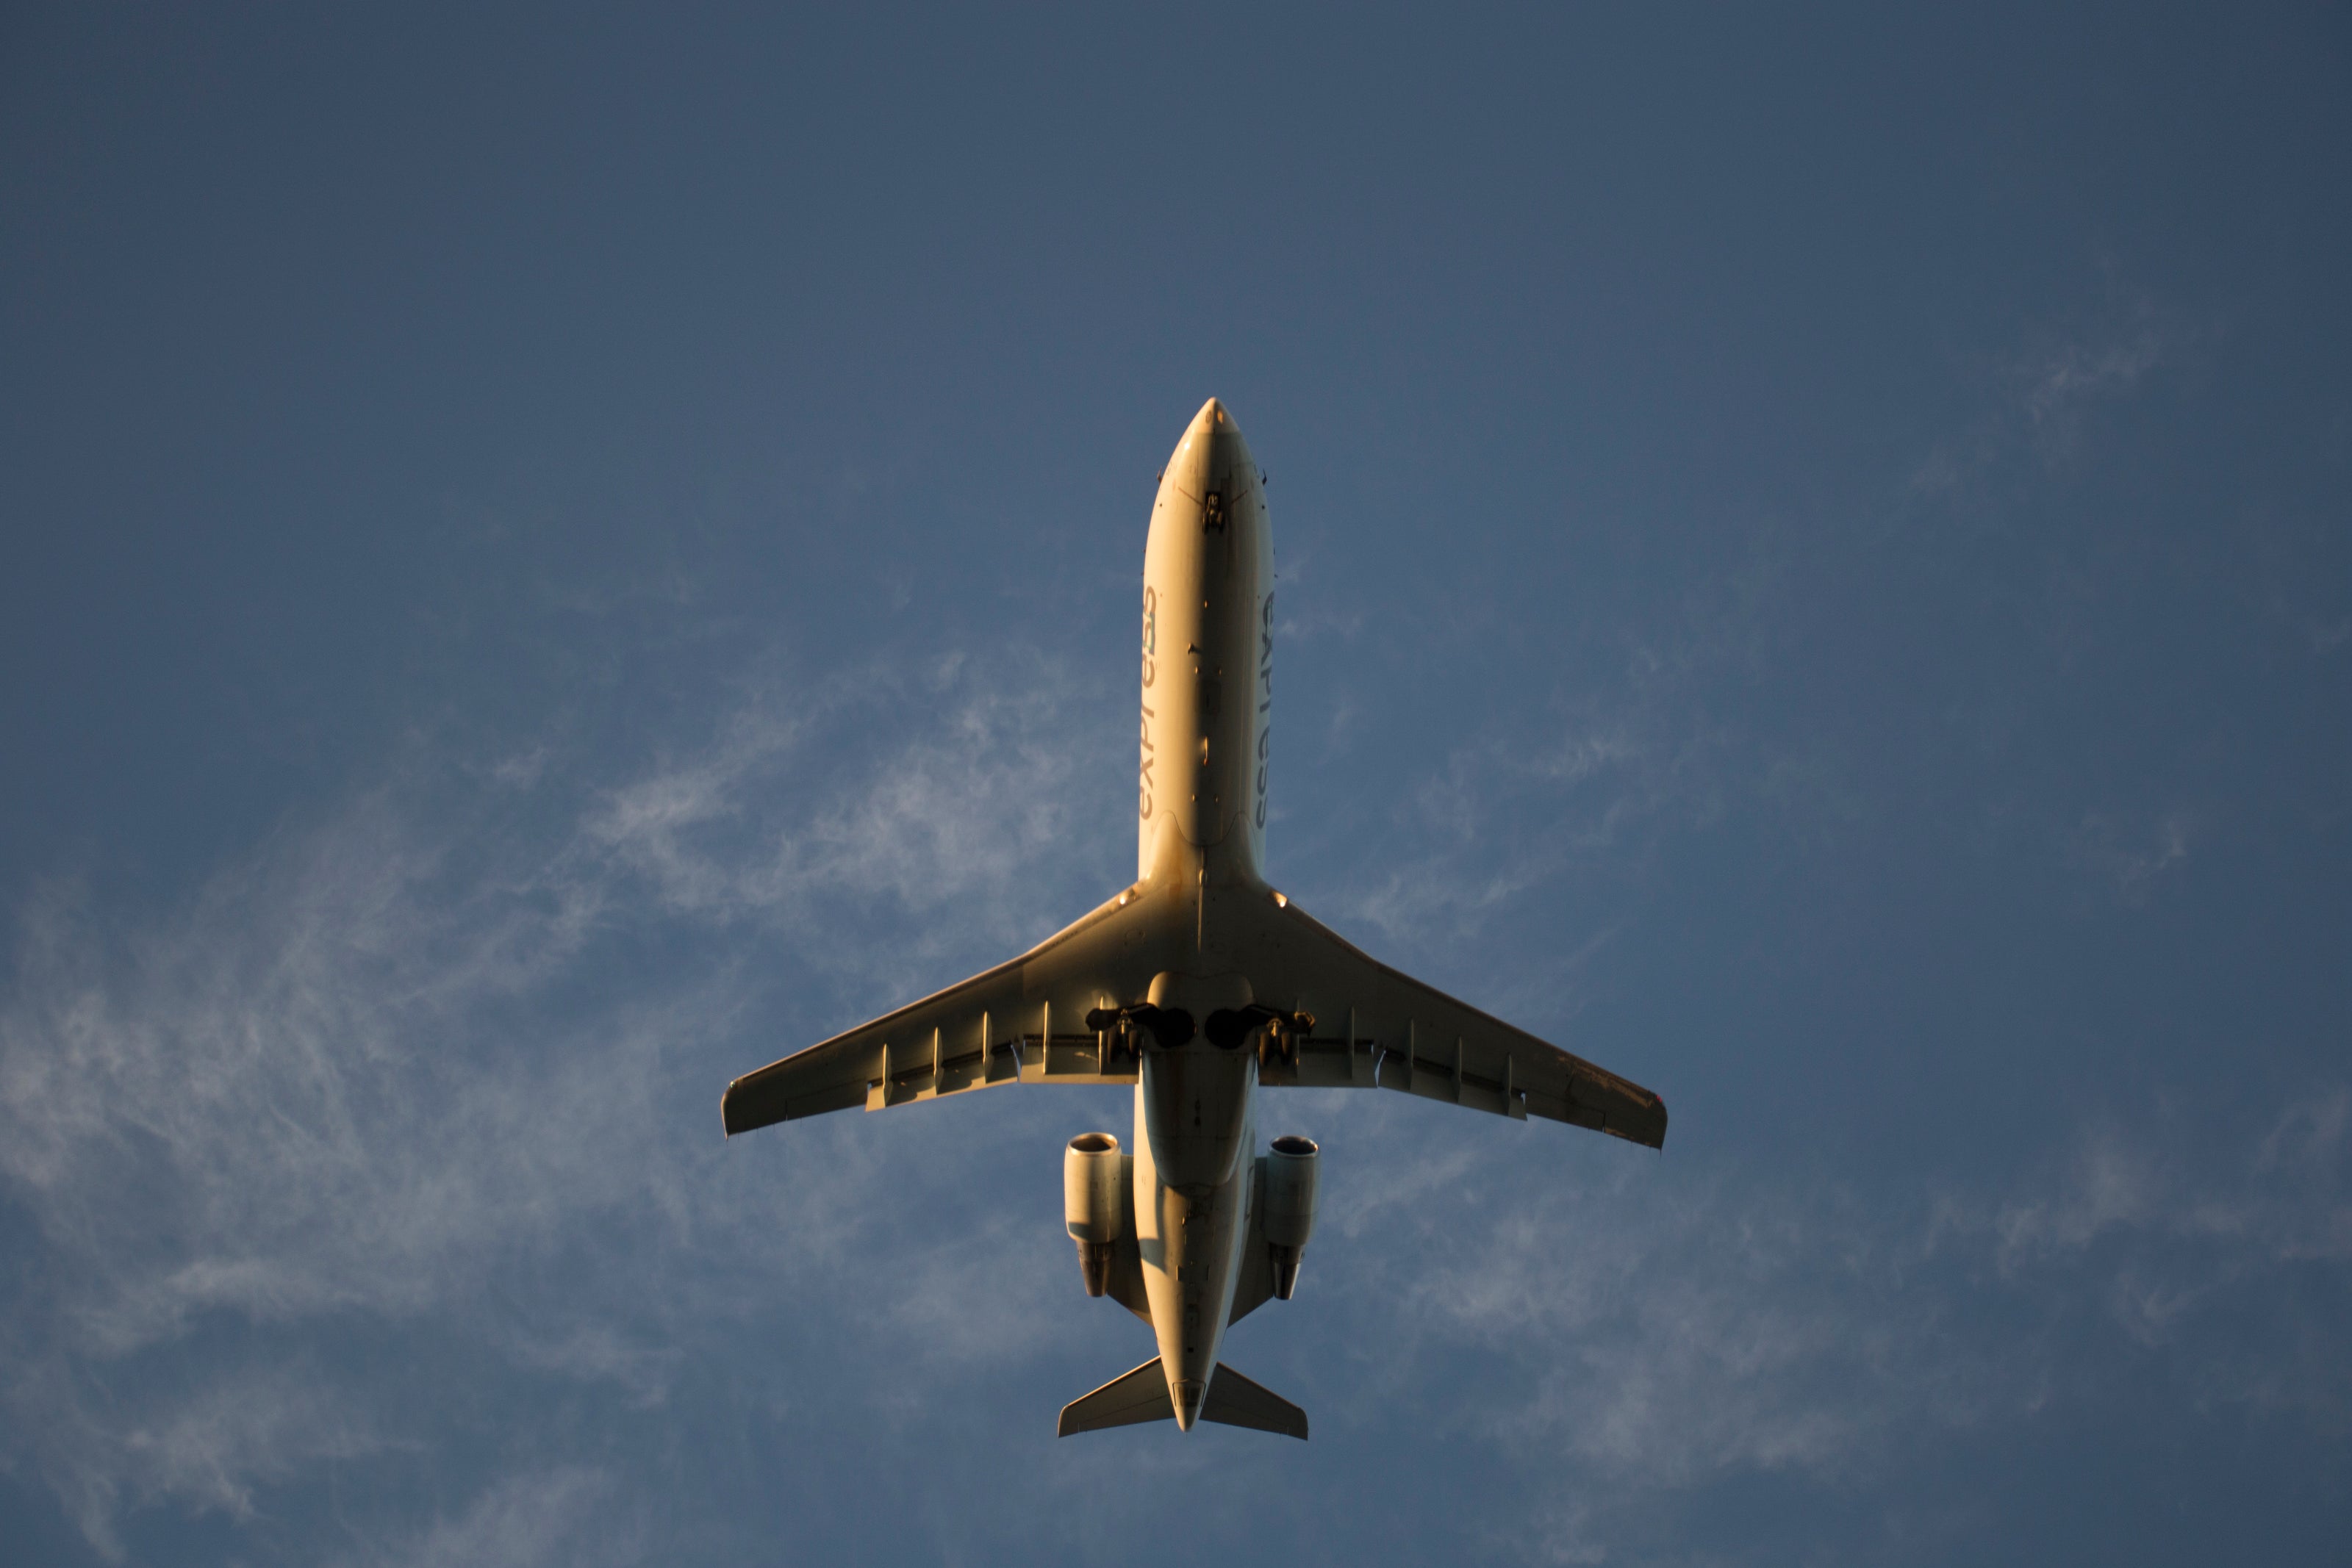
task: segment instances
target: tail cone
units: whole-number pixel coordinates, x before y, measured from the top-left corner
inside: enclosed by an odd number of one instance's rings
[[[1206,1382],[1187,1380],[1175,1383],[1171,1389],[1175,1417],[1181,1429],[1189,1432],[1197,1419],[1206,1394]]]

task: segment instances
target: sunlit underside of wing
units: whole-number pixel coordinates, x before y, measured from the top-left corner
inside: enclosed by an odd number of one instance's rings
[[[1591,1128],[1647,1146],[1662,1147],[1668,1118],[1664,1103],[1657,1094],[1379,963],[1286,901],[1269,897],[1248,920],[1251,970],[1260,1003],[1313,1016],[1312,1033],[1268,1047],[1260,1079],[1268,1085],[1382,1087],[1517,1118],[1535,1115]]]
[[[1199,963],[1187,926],[1198,930],[1185,888],[1142,883],[1104,904],[1019,958],[752,1072],[729,1085],[722,1110],[728,1134],[861,1105],[870,1111],[1010,1082],[1133,1083],[1139,1070],[1120,1034],[1087,1029],[1089,1010],[1140,1001],[1156,973]],[[1305,1036],[1275,1030],[1262,1053],[1260,1081],[1266,1085],[1382,1087],[1520,1119],[1531,1114],[1595,1129],[1652,1147],[1662,1146],[1668,1116],[1654,1092],[1377,962],[1285,900],[1233,888],[1210,894],[1206,912],[1221,958],[1247,973],[1258,1003],[1317,1020]]]
[[[1147,899],[1130,889],[1016,959],[735,1080],[721,1103],[725,1130],[730,1135],[773,1124],[860,1106],[875,1110],[1014,1082],[1130,1083],[1138,1077],[1135,1058],[1121,1051],[1118,1036],[1089,1030],[1084,1022],[1090,1010],[1139,998],[1164,957],[1148,938]]]

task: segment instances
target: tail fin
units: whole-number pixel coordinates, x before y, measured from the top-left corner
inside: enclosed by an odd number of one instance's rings
[[[1065,1406],[1058,1420],[1057,1437],[1175,1417],[1166,1376],[1159,1357],[1154,1358]],[[1199,1416],[1201,1419],[1306,1439],[1309,1433],[1305,1411],[1220,1363]]]

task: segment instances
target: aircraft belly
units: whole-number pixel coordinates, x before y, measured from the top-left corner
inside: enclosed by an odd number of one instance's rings
[[[1186,1385],[1195,1390],[1190,1406],[1197,1408],[1213,1374],[1241,1272],[1241,1249],[1246,1236],[1252,1162],[1236,1158],[1216,1183],[1172,1183],[1153,1148],[1151,1097],[1156,1087],[1164,1094],[1181,1082],[1152,1071],[1162,1058],[1155,1060],[1137,1085],[1134,1172],[1138,1253],[1151,1320],[1172,1398],[1182,1408]],[[1244,1144],[1254,1141],[1254,1073],[1235,1079],[1229,1092],[1239,1098],[1233,1109]]]
[[[1260,478],[1248,447],[1214,399],[1197,413],[1163,473],[1147,541],[1142,615],[1139,773],[1139,871],[1143,881],[1190,917],[1162,931],[1167,949],[1190,949],[1153,983],[1152,1005],[1181,1006],[1201,1024],[1215,1008],[1249,1006],[1244,954],[1231,951],[1228,921],[1211,918],[1237,889],[1259,890],[1271,702],[1272,552]],[[1150,1055],[1139,1070],[1136,1106],[1136,1237],[1142,1283],[1179,1419],[1188,1425],[1205,1395],[1238,1286],[1251,1192],[1255,1053],[1218,1050],[1198,1036],[1187,1046]],[[1161,995],[1162,985],[1202,998],[1198,1005]],[[1208,993],[1238,987],[1238,999],[1211,1003]]]

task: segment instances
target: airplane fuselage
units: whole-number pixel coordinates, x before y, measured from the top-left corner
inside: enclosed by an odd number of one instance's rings
[[[1272,699],[1274,563],[1261,480],[1246,444],[1220,403],[1212,399],[1193,421],[1160,477],[1147,542],[1142,605],[1139,786],[1139,878],[1150,878],[1165,870],[1163,838],[1172,832],[1210,879],[1261,883]]]
[[[1191,963],[1156,977],[1150,1001],[1200,1020],[1252,1004],[1250,985],[1212,916],[1220,894],[1265,891],[1261,872],[1271,746],[1274,565],[1261,476],[1226,410],[1213,398],[1195,415],[1160,478],[1147,543],[1142,606],[1138,806],[1139,878],[1157,891],[1189,883],[1195,921]],[[1189,1429],[1219,1358],[1250,1228],[1257,1053],[1213,1042],[1199,1029],[1188,1041],[1143,1053],[1136,1092],[1134,1217],[1146,1295],[1179,1423]]]

